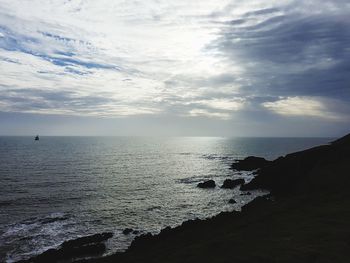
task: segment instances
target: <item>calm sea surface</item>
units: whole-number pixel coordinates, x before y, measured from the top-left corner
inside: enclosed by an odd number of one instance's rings
[[[226,178],[245,178],[248,182],[253,176],[249,173],[241,173],[230,170],[229,165],[237,158],[243,158],[250,155],[262,156],[269,159],[331,141],[326,138],[216,138],[210,137],[154,138],[132,137],[42,137],[36,143],[32,137],[0,137],[0,262],[11,262],[31,256],[57,246],[65,240],[105,231],[112,231],[116,234],[108,243],[108,253],[125,249],[133,239],[133,235],[126,236],[121,233],[126,226],[143,232],[156,232],[167,226],[176,226],[189,219],[210,217],[224,211],[237,210],[262,192],[255,192],[250,196],[240,196],[240,190],[208,189],[200,189],[195,186],[198,182],[208,179],[214,179],[219,186]],[[228,204],[229,198],[234,198],[238,204]]]

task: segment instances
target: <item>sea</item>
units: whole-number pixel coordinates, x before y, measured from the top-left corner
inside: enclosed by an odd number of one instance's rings
[[[135,234],[124,235],[122,231],[126,228],[131,228],[142,233],[156,233],[168,226],[174,227],[187,220],[198,218],[202,219],[212,217],[223,211],[239,211],[241,207],[260,195],[267,194],[265,190],[251,191],[251,195],[243,195],[239,189],[225,189],[219,188],[225,179],[244,178],[247,182],[254,177],[253,172],[240,172],[229,169],[232,162],[251,155],[264,157],[271,160],[286,154],[330,142],[332,138],[232,138],[210,137],[40,137],[40,141],[34,141],[34,137],[7,137],[0,137],[0,262],[14,262],[32,257],[49,249],[58,247],[64,241],[96,233],[113,232],[115,236],[107,242],[107,254],[125,250],[135,238]],[[217,187],[213,189],[202,189],[197,187],[198,183],[210,179],[215,180]],[[236,200],[236,204],[228,204],[232,197]]]

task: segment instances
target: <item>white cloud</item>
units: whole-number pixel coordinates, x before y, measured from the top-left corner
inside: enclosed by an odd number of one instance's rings
[[[278,114],[288,116],[301,116],[322,118],[329,119],[335,119],[333,120],[341,119],[341,117],[335,114],[335,113],[328,109],[327,104],[321,98],[303,97],[288,97],[272,102],[268,102],[262,103],[263,107]]]
[[[193,109],[189,111],[189,116],[194,117],[199,117],[216,118],[226,120],[230,119],[230,114],[228,113],[219,112],[215,112],[207,110],[201,109]]]
[[[207,21],[203,21],[198,18],[226,5],[227,1],[218,2],[208,1],[202,4],[183,2],[133,1],[54,1],[35,0],[31,1],[9,1],[1,0],[0,5],[0,14],[1,36],[7,37],[0,48],[0,64],[2,73],[0,83],[4,88],[0,88],[4,93],[10,87],[18,90],[33,89],[63,92],[72,92],[75,97],[94,96],[102,94],[112,100],[108,107],[104,104],[91,108],[84,109],[75,105],[62,103],[60,109],[46,108],[38,109],[37,112],[55,113],[60,112],[82,115],[91,115],[95,109],[99,114],[112,115],[139,114],[143,112],[158,113],[163,111],[155,99],[159,101],[164,97],[176,97],[179,93],[179,89],[175,88],[164,91],[165,81],[175,75],[186,74],[210,77],[226,70],[216,57],[209,54],[204,48],[214,37],[214,30]],[[198,96],[195,87],[187,87],[188,92]],[[20,112],[32,112],[31,108],[17,107]],[[121,107],[129,107],[130,110],[117,110]],[[152,109],[152,110],[135,110],[135,108]]]
[[[213,99],[209,100],[201,100],[196,102],[198,103],[208,107],[215,109],[230,111],[236,111],[241,110],[244,106],[244,99]]]

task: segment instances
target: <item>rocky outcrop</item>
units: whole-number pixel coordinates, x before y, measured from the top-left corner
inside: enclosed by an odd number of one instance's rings
[[[226,179],[221,187],[222,188],[228,189],[232,189],[239,185],[241,185],[245,183],[245,180],[243,179],[236,179],[234,180],[230,179]]]
[[[348,164],[350,160],[350,134],[330,144],[316,147],[306,150],[286,155],[285,157],[281,157],[273,161],[267,166],[263,167],[258,171],[258,175],[249,183],[241,187],[241,190],[264,189],[270,190],[275,196],[281,196],[294,195],[298,193],[311,194],[318,192],[331,192],[334,188],[339,189],[344,189],[350,185],[350,178],[346,173],[349,169]],[[333,180],[334,174],[337,174],[337,180]]]
[[[215,188],[216,186],[216,184],[214,180],[210,180],[200,183],[197,184],[197,187],[202,188]]]
[[[81,258],[101,255],[105,252],[106,248],[105,244],[103,242],[107,240],[113,236],[113,233],[107,232],[105,233],[92,235],[71,240],[63,242],[60,247],[56,249],[50,249],[43,253],[39,255],[28,260],[19,261],[18,263],[44,263],[51,262],[49,263],[63,262],[67,261],[69,262],[77,258]]]
[[[265,159],[261,157],[250,156],[242,160],[237,160],[237,162],[232,164],[231,166],[231,170],[232,169],[240,171],[242,170],[245,171],[250,171],[258,169],[264,167],[269,164],[270,164],[270,161],[268,161]]]

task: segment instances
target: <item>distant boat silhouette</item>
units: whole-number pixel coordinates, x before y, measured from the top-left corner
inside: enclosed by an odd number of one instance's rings
[[[38,135],[36,136],[35,137],[35,141],[39,141],[39,135]]]

